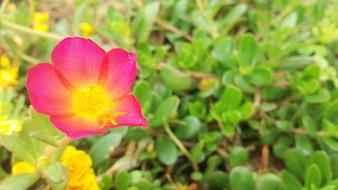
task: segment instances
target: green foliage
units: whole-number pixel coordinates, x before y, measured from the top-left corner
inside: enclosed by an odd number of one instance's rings
[[[18,175],[12,176],[7,178],[0,183],[0,185],[1,189],[6,190],[25,190],[27,189],[36,182],[39,178],[39,176],[35,174],[20,174]]]
[[[156,149],[156,152],[158,156],[161,161],[162,162],[167,165],[172,165],[177,159],[178,154],[176,146],[168,139],[164,137],[162,137],[157,140],[155,145]]]
[[[231,170],[230,177],[230,183],[231,189],[246,190],[254,190],[254,180],[252,174],[247,168],[243,167],[239,166],[241,167],[237,167]]]

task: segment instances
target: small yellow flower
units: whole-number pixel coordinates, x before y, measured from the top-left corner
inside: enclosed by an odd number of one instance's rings
[[[4,111],[3,104],[0,100],[0,135],[12,135],[21,131],[22,129],[22,125],[20,120],[14,119],[9,118],[8,116],[4,114]]]
[[[10,86],[14,86],[18,83],[17,79],[18,77],[18,73],[19,67],[17,66],[11,66],[10,68],[2,69],[0,69],[0,88],[2,88],[4,89]]]
[[[214,81],[216,80],[212,79],[203,79],[199,82],[198,87],[198,89],[201,91],[203,91],[207,89],[208,89],[214,85]]]
[[[3,135],[12,135],[21,131],[22,129],[22,125],[20,121],[15,119],[10,119],[6,116],[0,116],[0,134]]]
[[[8,68],[10,65],[10,61],[9,57],[5,54],[2,54],[0,57],[0,67],[3,68]]]
[[[60,161],[69,171],[69,178],[67,186],[65,190],[100,190],[96,178],[95,174],[92,168],[92,161],[90,157],[86,152],[79,150],[72,146],[67,146],[60,159]],[[17,162],[12,168],[12,172],[14,175],[24,173],[36,173],[36,169],[33,166],[26,162]],[[48,186],[45,190],[50,189]]]
[[[48,31],[49,28],[48,23],[49,18],[49,14],[45,12],[36,12],[34,13],[33,14],[33,29],[39,31],[45,32]]]
[[[92,168],[92,161],[90,157],[86,152],[79,150],[72,146],[68,146],[65,150],[60,160],[63,165],[69,169],[69,181],[66,190],[84,189],[89,190],[100,190],[100,189],[96,181],[96,177],[94,172]]]
[[[33,21],[36,22],[40,23],[44,23],[48,22],[49,18],[49,14],[45,12],[37,12],[33,13]]]
[[[90,23],[86,22],[82,22],[80,25],[81,33],[82,36],[86,38],[90,38],[93,34],[94,33],[94,29],[92,25]]]
[[[14,175],[26,173],[36,173],[37,170],[32,165],[27,162],[23,161],[22,161],[15,163],[15,164],[12,168],[12,174]]]

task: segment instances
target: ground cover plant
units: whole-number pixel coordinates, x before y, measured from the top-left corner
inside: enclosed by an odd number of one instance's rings
[[[0,8],[0,190],[11,190],[203,190],[338,190],[338,0],[328,0],[123,0],[101,1],[97,0],[1,0]]]

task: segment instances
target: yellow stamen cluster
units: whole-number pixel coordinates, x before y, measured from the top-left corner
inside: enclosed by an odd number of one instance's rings
[[[101,123],[101,128],[104,128],[107,124],[111,123],[113,125],[117,125],[117,123],[115,119],[118,116],[123,115],[126,113],[124,112],[114,112],[116,113],[112,113],[107,115],[102,116],[101,119],[102,125]]]
[[[48,31],[49,28],[48,23],[49,18],[49,14],[45,12],[36,12],[34,13],[33,14],[33,29],[39,31],[45,32]]]
[[[104,87],[98,84],[88,85],[78,88],[72,94],[72,111],[78,115],[79,117],[88,121],[101,121],[101,127],[104,128],[107,124],[112,123],[110,124],[116,125],[117,124],[115,120],[116,117],[125,114],[124,112],[115,112],[115,103],[110,97],[107,93]]]

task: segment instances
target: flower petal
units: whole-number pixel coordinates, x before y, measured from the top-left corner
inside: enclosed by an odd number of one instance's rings
[[[51,116],[51,121],[54,125],[56,127],[63,132],[68,136],[71,138],[77,138],[89,136],[98,134],[102,134],[106,132],[106,129],[101,127],[100,123],[97,121],[90,121],[84,120],[75,116],[55,117]]]
[[[109,93],[112,97],[114,99],[121,97],[125,95],[129,94],[132,88],[132,85],[136,77],[136,71],[137,73],[136,65],[136,61],[137,55],[124,50],[119,48],[116,48],[109,51],[104,58],[100,76],[100,80],[104,83]]]
[[[118,125],[113,125],[109,127],[126,126],[146,126],[148,125],[146,120],[142,114],[141,107],[138,101],[134,95],[128,95],[116,100],[116,104],[115,113],[120,112],[125,114],[123,114],[118,116],[114,119]]]
[[[106,52],[91,40],[77,37],[71,37],[63,40],[58,44],[57,44],[52,53],[51,57],[56,69],[57,69],[75,86],[91,83],[96,83],[98,79],[100,71],[102,60]]]
[[[26,87],[27,87],[31,103],[35,110],[41,113],[51,115],[61,115],[67,113],[67,109],[71,106],[70,97],[70,92],[62,82],[58,74],[51,64],[45,63],[41,63],[28,70],[28,74],[27,78]]]

